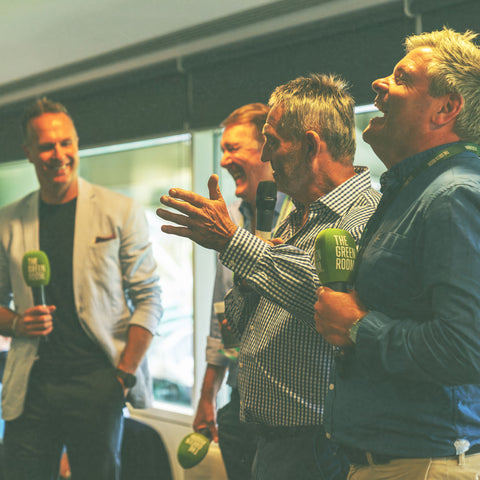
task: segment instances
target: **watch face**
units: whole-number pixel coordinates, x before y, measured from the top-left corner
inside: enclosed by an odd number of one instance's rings
[[[125,380],[125,386],[128,388],[132,388],[136,383],[136,377],[132,375],[129,375]]]
[[[121,378],[126,388],[132,388],[136,383],[136,376],[119,369],[116,370],[117,375]]]

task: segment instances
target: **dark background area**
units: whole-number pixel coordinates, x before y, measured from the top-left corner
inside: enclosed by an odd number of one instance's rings
[[[415,31],[415,21],[404,14],[403,1],[311,24],[297,28],[227,46],[220,45],[214,50],[184,57],[180,66],[175,61],[171,61],[68,88],[46,93],[49,98],[64,103],[75,120],[82,148],[118,143],[199,129],[216,127],[233,109],[250,102],[267,102],[270,93],[278,85],[298,76],[316,72],[336,72],[349,81],[357,104],[373,103],[374,96],[370,83],[377,78],[390,74],[394,66],[403,55],[403,39]],[[440,29],[446,25],[458,31],[469,29],[480,32],[480,0],[413,0],[411,7],[413,13],[422,13],[422,31]],[[19,121],[24,107],[32,98],[0,107],[0,161],[9,161],[23,158]],[[107,62],[120,53],[115,52],[89,62]],[[69,69],[82,68],[86,65],[72,65]],[[65,74],[60,70],[49,75]],[[26,80],[32,83],[42,78]]]

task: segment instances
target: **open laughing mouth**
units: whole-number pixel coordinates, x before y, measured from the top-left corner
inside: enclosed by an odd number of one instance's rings
[[[55,174],[60,175],[61,175],[67,172],[68,168],[71,166],[71,162],[67,162],[59,165],[53,165],[51,164],[47,165],[47,170]]]
[[[240,181],[245,179],[245,173],[243,169],[237,166],[233,166],[228,169],[228,170],[235,182]]]
[[[385,117],[388,113],[388,111],[385,104],[381,102],[377,101],[376,101],[374,105],[379,111],[379,112],[383,113],[383,116],[379,118],[381,118]]]

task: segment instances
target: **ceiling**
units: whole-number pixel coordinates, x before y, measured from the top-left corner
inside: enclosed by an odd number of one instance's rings
[[[53,89],[66,87],[110,75],[173,59],[181,62],[182,56],[318,20],[400,0],[158,0],[0,0],[0,65],[0,105],[12,102]]]

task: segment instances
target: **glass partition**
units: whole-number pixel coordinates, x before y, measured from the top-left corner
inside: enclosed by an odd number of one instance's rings
[[[158,263],[164,314],[148,354],[150,367],[154,383],[154,397],[156,401],[191,406],[194,380],[193,338],[193,279],[192,242],[163,234],[160,229],[163,221],[156,216],[155,211],[159,204],[159,199],[172,185],[192,190],[192,167],[191,136],[187,134],[171,137],[80,151],[79,175],[87,180],[134,198],[144,206],[150,229],[154,255]],[[0,206],[7,204],[38,188],[33,166],[26,160],[0,164]]]
[[[137,142],[110,147],[81,151],[80,174],[85,179],[136,199],[144,206],[149,225],[154,255],[158,265],[164,314],[148,353],[149,366],[153,378],[154,396],[155,401],[190,406],[194,380],[193,339],[193,289],[192,242],[161,233],[161,226],[164,222],[155,214],[156,208],[160,205],[159,198],[173,186],[192,189],[192,168],[191,135],[181,135],[144,142]]]

